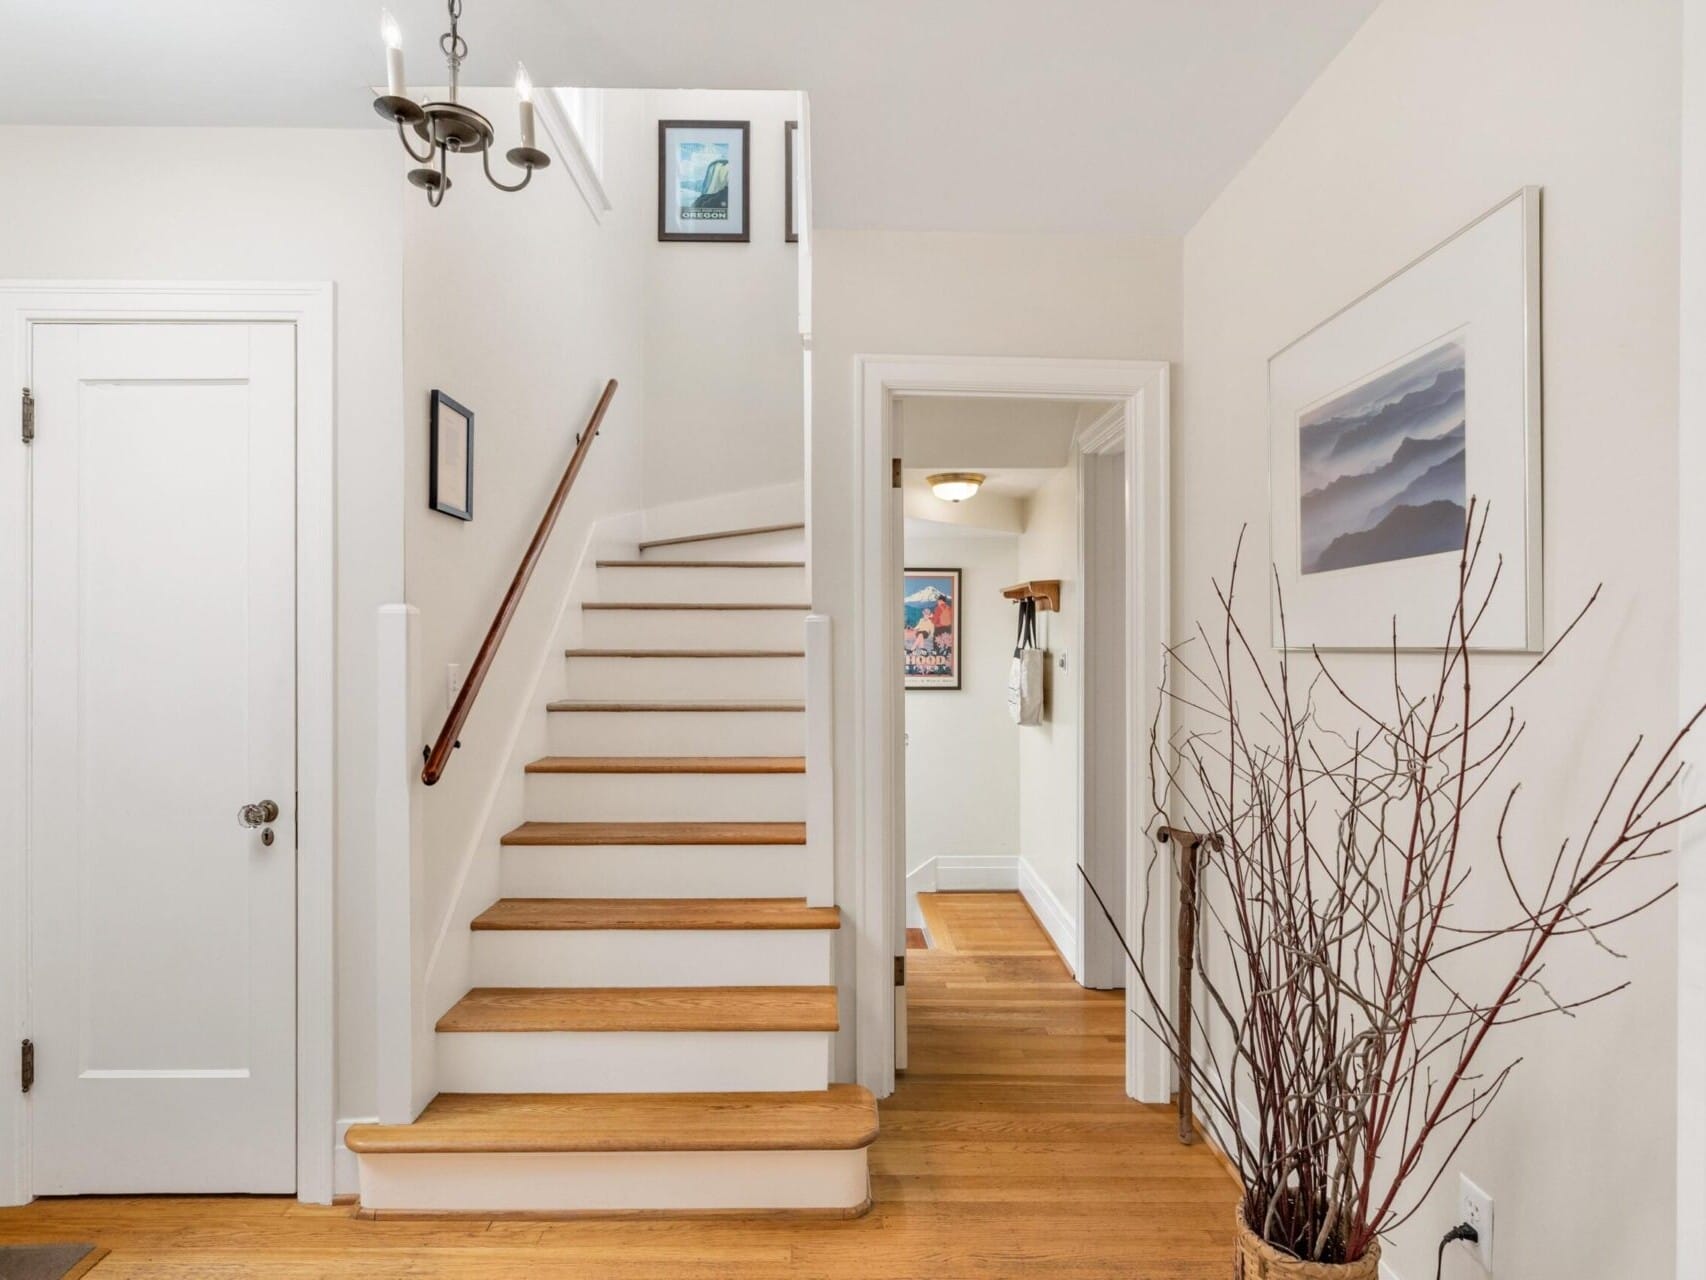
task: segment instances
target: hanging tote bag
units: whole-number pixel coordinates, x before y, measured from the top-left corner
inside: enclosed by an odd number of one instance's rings
[[[1043,688],[1045,659],[1044,651],[1037,647],[1035,633],[1036,608],[1034,599],[1020,600],[1018,635],[1010,671],[1008,694],[1008,709],[1015,723],[1021,725],[1037,725],[1043,722],[1044,702]]]

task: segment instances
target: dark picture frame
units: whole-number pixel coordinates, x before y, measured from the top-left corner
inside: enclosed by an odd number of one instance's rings
[[[750,122],[727,120],[658,120],[658,239],[663,242],[746,243],[751,239],[751,203]],[[687,131],[720,131],[739,135],[740,170],[738,183],[729,182],[725,173],[720,189],[704,191],[700,200],[713,200],[720,194],[725,202],[734,198],[738,190],[739,208],[738,231],[685,231],[672,227],[671,214],[672,201],[679,198],[680,181],[671,182],[671,133]],[[702,181],[715,182],[716,176],[709,165]],[[736,219],[728,216],[726,223],[735,223]],[[707,226],[715,219],[706,218]]]
[[[964,650],[960,620],[961,610],[962,575],[960,568],[903,568],[902,605],[904,684],[907,690],[960,690],[963,682]],[[947,671],[923,669],[941,663],[946,650]],[[945,646],[940,635],[945,625],[948,634]],[[922,599],[933,591],[935,599]]]
[[[785,239],[786,243],[797,243],[799,238],[796,220],[794,146],[799,121],[790,120],[785,123],[784,136],[785,160],[785,210],[784,215]]]
[[[429,480],[429,505],[433,510],[464,521],[471,521],[473,517],[474,463],[474,413],[441,390],[434,389],[431,394]]]

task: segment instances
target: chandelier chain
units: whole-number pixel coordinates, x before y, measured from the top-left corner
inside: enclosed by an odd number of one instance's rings
[[[446,57],[454,64],[459,64],[466,57],[468,50],[467,42],[459,35],[458,24],[462,11],[462,0],[448,0],[448,6],[450,29],[441,36],[440,45]]]

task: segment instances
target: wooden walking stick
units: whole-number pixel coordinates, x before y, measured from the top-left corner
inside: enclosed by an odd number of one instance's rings
[[[1199,848],[1205,844],[1216,851],[1222,847],[1219,835],[1207,835],[1165,825],[1156,832],[1161,843],[1177,842],[1179,851],[1178,980],[1177,1039],[1179,1138],[1182,1144],[1191,1145],[1196,1139],[1193,1117],[1192,1048],[1193,1018],[1192,1014],[1194,958],[1198,912]]]

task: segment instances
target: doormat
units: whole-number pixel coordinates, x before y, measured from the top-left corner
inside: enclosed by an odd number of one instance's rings
[[[87,1274],[109,1251],[90,1244],[70,1244],[0,1246],[0,1280],[74,1280]]]

